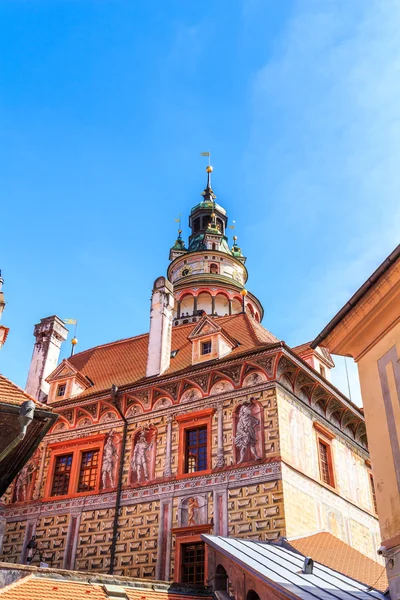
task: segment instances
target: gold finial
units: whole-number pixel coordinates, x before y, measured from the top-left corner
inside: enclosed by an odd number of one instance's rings
[[[237,236],[235,234],[233,237],[234,242],[238,241],[237,240]]]
[[[74,346],[78,344],[78,339],[75,337],[74,336],[71,340],[71,344]]]
[[[248,293],[246,289],[244,288],[243,288],[240,293],[243,297],[246,297]]]
[[[208,173],[212,173],[213,171],[213,167],[210,165],[209,164],[206,168],[206,172]]]

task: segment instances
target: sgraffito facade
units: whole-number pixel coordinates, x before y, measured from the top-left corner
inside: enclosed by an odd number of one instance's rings
[[[314,368],[317,362],[328,370],[332,365],[330,356],[307,348],[291,349],[261,326],[262,304],[243,287],[247,277],[242,253],[235,243],[230,251],[224,232],[227,218],[222,208],[216,205],[209,178],[202,203],[193,209],[191,245],[187,251],[180,235],[170,254],[179,281],[156,280],[153,291],[150,333],[87,350],[63,361],[48,378],[48,402],[60,417],[39,448],[22,485],[18,478],[6,495],[2,514],[3,528],[2,560],[26,563],[28,542],[35,536],[39,551],[32,561],[44,560],[59,568],[108,572],[122,575],[197,583],[207,582],[207,549],[200,535],[207,533],[264,541],[326,529],[374,559],[378,529],[370,483],[367,444],[363,414],[331,385],[327,374]],[[208,293],[210,304],[192,302],[190,315],[182,300]],[[202,256],[202,266],[184,268],[192,253]],[[222,262],[229,262],[229,269],[222,273]]]

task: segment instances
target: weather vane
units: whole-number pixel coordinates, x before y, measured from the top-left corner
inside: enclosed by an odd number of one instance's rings
[[[201,156],[208,157],[208,166],[210,166],[210,155],[211,155],[210,151],[206,152],[201,152],[200,154]]]

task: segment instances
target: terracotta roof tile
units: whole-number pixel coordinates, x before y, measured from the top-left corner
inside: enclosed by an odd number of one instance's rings
[[[47,410],[52,410],[46,405],[44,405],[28,394],[23,390],[7,378],[0,374],[0,403],[15,405],[20,406],[24,401],[31,400],[39,407],[43,407]]]
[[[289,539],[288,544],[305,556],[309,556],[316,561],[374,588],[381,591],[386,591],[388,584],[385,567],[359,552],[344,542],[327,532],[320,532],[315,534],[295,539]]]
[[[90,395],[110,388],[113,383],[119,386],[133,384],[146,376],[146,369],[148,342],[148,333],[121,340],[92,348],[72,356],[68,360],[82,375],[88,376],[95,384],[81,393],[79,397]],[[215,318],[229,336],[240,343],[226,358],[229,359],[242,352],[254,350],[267,344],[280,341],[252,318],[242,313],[237,315]],[[175,326],[172,330],[172,338],[171,351],[178,350],[176,357],[171,359],[171,365],[165,374],[169,375],[192,366],[192,347],[188,336],[196,325],[195,323],[185,325]]]
[[[108,600],[109,598],[101,583],[92,583],[62,579],[39,577],[32,574],[22,578],[8,586],[0,590],[0,595],[3,600]],[[187,595],[171,593],[164,591],[157,591],[146,588],[131,588],[123,586],[129,600],[207,600],[211,600],[211,596]]]

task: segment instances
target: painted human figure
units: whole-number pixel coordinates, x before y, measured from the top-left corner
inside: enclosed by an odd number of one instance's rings
[[[238,463],[243,462],[247,448],[249,448],[254,459],[259,459],[256,449],[256,434],[255,429],[257,425],[259,425],[259,420],[251,414],[251,404],[242,404],[240,409],[238,422],[235,439],[235,446],[240,449],[240,457]]]
[[[18,502],[22,502],[28,500],[28,490],[31,480],[31,476],[35,468],[34,464],[28,462],[22,469],[19,474],[16,482],[15,493],[15,500]]]
[[[153,440],[149,445],[146,438],[146,431],[142,431],[139,436],[138,441],[136,442],[133,454],[131,461],[131,466],[136,474],[137,482],[142,482],[142,474],[145,481],[147,481],[149,476],[147,464],[149,452],[150,452],[153,444]]]
[[[114,487],[114,471],[117,458],[117,450],[114,444],[112,439],[112,435],[110,434],[104,447],[103,455],[102,470],[102,482],[103,488],[107,488],[107,477],[108,477],[111,489]]]
[[[196,525],[196,518],[197,510],[199,506],[197,499],[197,498],[190,497],[188,501],[187,509],[188,513],[188,526],[195,525]]]

